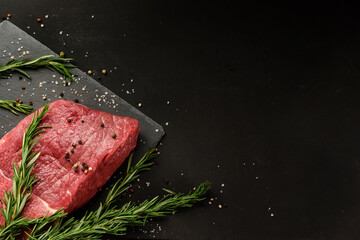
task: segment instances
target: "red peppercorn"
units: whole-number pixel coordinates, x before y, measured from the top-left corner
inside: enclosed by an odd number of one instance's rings
[[[7,15],[8,19],[9,18],[12,16],[9,12]]]
[[[34,104],[30,101],[29,104],[31,106]]]
[[[16,102],[19,102],[21,100],[17,99],[16,98]]]
[[[37,22],[42,22],[42,19],[41,18],[37,18]]]
[[[19,102],[21,105],[23,103],[21,99]]]
[[[130,192],[133,193],[134,191],[134,189],[132,188],[130,188]]]

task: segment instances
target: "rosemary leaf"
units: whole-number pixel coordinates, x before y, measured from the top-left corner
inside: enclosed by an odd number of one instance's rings
[[[70,83],[74,81],[73,76],[77,76],[70,72],[69,68],[75,68],[76,66],[71,65],[67,64],[74,59],[70,58],[56,57],[53,55],[45,55],[30,61],[22,60],[21,59],[28,54],[24,54],[19,57],[12,59],[0,67],[0,78],[6,78],[10,76],[14,71],[24,75],[30,79],[30,75],[23,69],[36,69],[44,67],[58,72],[63,75],[65,81],[67,77],[70,79]]]
[[[18,115],[18,112],[26,114],[30,114],[32,111],[33,109],[34,108],[28,105],[19,103],[15,101],[7,100],[0,100],[0,108],[3,108],[8,110],[17,115]]]

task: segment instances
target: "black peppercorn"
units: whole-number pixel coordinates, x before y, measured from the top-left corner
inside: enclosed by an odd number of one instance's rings
[[[77,142],[80,144],[82,144],[82,141],[80,140]]]
[[[113,137],[115,139],[117,136],[114,132],[112,135],[112,139]]]
[[[77,172],[78,172],[78,168],[74,168],[74,171]]]
[[[71,119],[66,120],[69,122],[67,123],[71,123]]]
[[[84,120],[81,120],[82,123],[84,123]]]
[[[75,103],[79,103],[79,100],[77,99],[74,100]]]
[[[75,149],[76,145],[75,143],[74,143],[72,143],[72,147],[74,147]]]
[[[60,92],[60,97],[63,97],[64,95],[63,91],[61,94]]]
[[[22,80],[24,78],[22,77],[24,76],[20,75],[18,76],[19,80]]]
[[[100,126],[103,127],[104,127],[104,123],[101,123]]]

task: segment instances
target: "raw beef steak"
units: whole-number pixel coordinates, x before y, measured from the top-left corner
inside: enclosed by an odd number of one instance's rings
[[[50,104],[48,113],[43,118],[41,125],[53,126],[46,129],[46,132],[41,134],[42,138],[33,151],[41,152],[34,169],[36,177],[40,179],[34,186],[32,195],[23,212],[24,217],[34,218],[45,215],[48,211],[52,213],[62,207],[66,212],[70,212],[80,207],[92,198],[100,187],[104,184],[135,147],[139,131],[138,121],[130,118],[117,116],[107,113],[89,109],[81,105],[65,100],[59,100]],[[23,133],[33,117],[32,114],[23,120],[0,140],[0,195],[3,196],[4,190],[12,188],[13,162],[20,161]],[[0,213],[0,226],[4,220]],[[74,164],[78,166],[75,171]]]

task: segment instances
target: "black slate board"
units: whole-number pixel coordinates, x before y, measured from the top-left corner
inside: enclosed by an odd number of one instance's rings
[[[0,99],[14,100],[17,98],[21,99],[24,103],[33,102],[35,108],[39,108],[45,104],[62,98],[58,95],[63,91],[65,99],[70,100],[78,99],[80,104],[84,105],[92,109],[103,111],[117,115],[130,117],[139,120],[140,131],[138,144],[134,153],[135,157],[142,155],[149,149],[156,146],[164,134],[164,130],[161,126],[106,88],[82,71],[76,68],[71,71],[77,75],[76,81],[67,86],[62,85],[62,77],[59,73],[50,71],[46,69],[32,70],[28,71],[32,78],[19,80],[16,74],[8,79],[1,79],[0,84]],[[29,55],[25,55],[24,59],[32,59],[49,54],[58,55],[52,51],[41,43],[20,29],[9,21],[0,22],[0,63],[1,65],[9,61],[11,56],[18,57],[25,51],[29,51]],[[22,120],[25,115],[21,115],[17,116],[6,110],[0,108],[0,138],[4,135],[18,124]],[[43,96],[46,96],[47,100],[43,100]],[[23,85],[26,89],[22,90]]]

